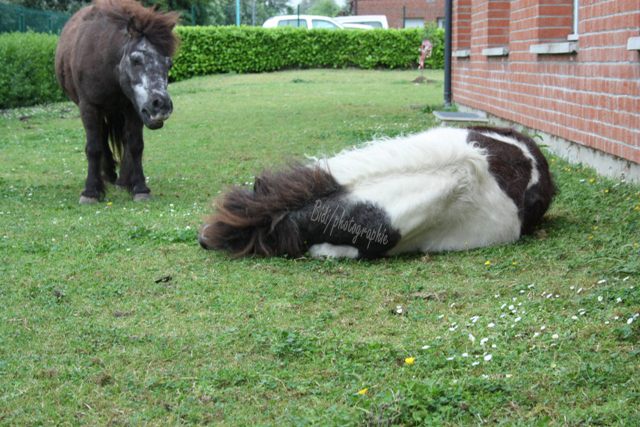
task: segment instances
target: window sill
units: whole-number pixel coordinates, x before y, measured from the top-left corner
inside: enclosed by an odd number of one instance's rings
[[[627,46],[627,50],[640,50],[640,37],[632,37],[628,39]]]
[[[553,43],[533,45],[530,46],[530,53],[541,54],[568,54],[577,53],[578,49],[578,42],[562,42],[560,43]]]
[[[454,57],[461,58],[469,58],[471,53],[471,50],[469,49],[463,49],[459,50],[452,52],[452,56]]]
[[[490,57],[503,56],[507,56],[510,50],[506,47],[497,47],[495,48],[491,48],[483,49],[482,54],[484,56]]]

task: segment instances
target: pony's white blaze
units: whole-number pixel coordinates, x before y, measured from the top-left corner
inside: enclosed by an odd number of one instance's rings
[[[399,230],[402,236],[400,242],[389,251],[389,255],[417,250],[426,251],[461,250],[517,240],[520,234],[520,224],[517,206],[501,189],[490,171],[485,151],[467,142],[468,130],[440,128],[429,132],[407,137],[374,142],[361,149],[343,152],[334,157],[320,162],[349,193],[354,200],[373,203],[388,212],[392,225]]]
[[[141,106],[145,105],[150,97],[151,91],[150,93],[149,81],[148,77],[144,74],[141,78],[141,82],[133,86],[134,93],[136,100],[137,106]]]

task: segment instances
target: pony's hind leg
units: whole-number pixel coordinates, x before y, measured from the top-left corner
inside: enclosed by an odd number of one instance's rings
[[[87,157],[88,165],[87,178],[85,182],[85,188],[79,200],[79,204],[91,204],[99,202],[105,193],[105,188],[101,173],[101,165],[103,157],[103,152],[104,144],[102,140],[104,135],[103,130],[103,122],[101,116],[101,112],[94,107],[81,102],[80,107],[81,118],[86,132],[86,141],[85,152]]]
[[[116,162],[113,156],[112,150],[110,148],[108,142],[108,136],[105,136],[103,140],[102,170],[104,180],[112,184],[115,184],[118,178],[116,170]]]
[[[130,162],[130,156],[125,152],[121,161],[120,168],[120,173],[116,181],[116,190],[129,190],[127,184],[123,177],[129,176]]]

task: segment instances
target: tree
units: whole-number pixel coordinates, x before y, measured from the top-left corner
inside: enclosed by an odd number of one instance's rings
[[[341,10],[340,6],[336,4],[335,0],[317,0],[311,7],[308,12],[309,14],[333,17],[338,15]]]
[[[293,8],[288,5],[288,0],[240,0],[240,21],[241,25],[254,25],[259,26],[263,24],[269,17],[274,16],[294,13]],[[227,2],[224,11],[226,19],[224,23],[215,23],[214,25],[236,25],[236,5],[235,0],[221,0]]]
[[[1,3],[9,4],[37,10],[44,10],[68,14],[72,14],[83,7],[91,3],[91,0],[8,0],[0,2]]]
[[[181,12],[182,18],[180,22],[184,25],[236,25],[236,5],[235,0],[137,0],[147,7],[156,6],[161,10]],[[255,19],[255,25],[261,25],[271,16],[294,13],[293,8],[287,4],[289,0],[240,0],[241,25],[252,25]],[[32,9],[47,10],[68,14],[72,14],[81,8],[90,4],[93,0],[0,0],[0,3],[21,6]]]

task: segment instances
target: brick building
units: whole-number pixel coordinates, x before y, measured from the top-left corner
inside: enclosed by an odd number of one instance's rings
[[[483,112],[498,121],[535,130],[545,137],[545,143],[550,144],[551,150],[570,159],[595,166],[601,173],[613,176],[624,175],[640,183],[640,0],[453,0],[452,65],[452,98],[462,111]]]
[[[434,22],[444,28],[444,14],[445,0],[351,0],[351,10],[354,15],[386,15],[390,28],[399,28],[410,27],[423,27],[430,22]]]

